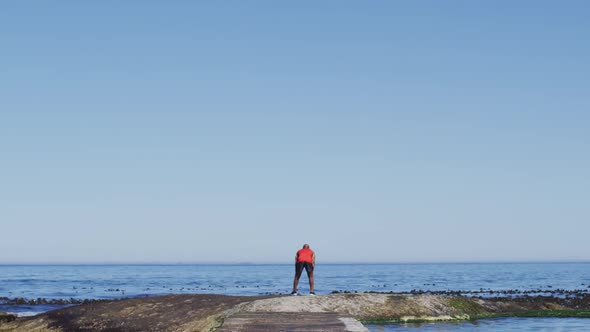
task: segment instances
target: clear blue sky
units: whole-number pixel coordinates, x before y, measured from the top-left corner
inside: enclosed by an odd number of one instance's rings
[[[372,262],[590,260],[590,41],[590,1],[257,1],[163,2],[137,1],[1,1],[0,12],[0,262],[291,262],[296,250],[306,241],[316,250],[319,262]]]

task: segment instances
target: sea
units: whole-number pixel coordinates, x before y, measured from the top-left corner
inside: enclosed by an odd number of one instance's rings
[[[170,294],[203,294],[252,295],[287,294],[291,292],[294,269],[293,264],[239,264],[235,265],[219,264],[160,264],[156,265],[0,265],[0,311],[10,312],[22,316],[32,315],[65,306],[52,304],[33,305],[29,304],[14,304],[14,298],[56,300],[112,299]],[[318,264],[315,271],[316,294],[328,294],[334,292],[408,292],[433,291],[462,291],[467,295],[500,296],[516,292],[556,292],[567,291],[590,292],[590,263],[459,263],[437,264]],[[499,318],[472,322],[450,323],[371,325],[367,327],[372,331],[590,331],[590,319],[558,318]],[[306,295],[309,291],[305,274],[300,282],[299,292]]]

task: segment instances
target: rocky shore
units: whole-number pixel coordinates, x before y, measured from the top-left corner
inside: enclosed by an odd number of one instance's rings
[[[488,298],[447,295],[363,293],[341,293],[316,296],[267,296],[255,297],[212,295],[170,295],[109,301],[91,302],[52,311],[31,317],[17,318],[11,315],[0,314],[0,331],[214,331],[222,326],[226,319],[237,314],[256,313],[336,313],[352,317],[361,321],[374,323],[387,322],[462,320],[506,316],[539,317],[590,317],[590,295],[583,294],[574,298],[547,296],[498,297]]]
[[[0,312],[0,324],[4,322],[6,323],[11,322],[16,320],[16,315],[10,314],[4,312]]]

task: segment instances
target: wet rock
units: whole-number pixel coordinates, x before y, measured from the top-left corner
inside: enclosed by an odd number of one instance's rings
[[[0,312],[0,322],[11,322],[15,320],[16,320],[16,315],[10,314],[4,312]]]

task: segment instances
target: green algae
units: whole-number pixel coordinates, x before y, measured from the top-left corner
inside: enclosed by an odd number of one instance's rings
[[[451,298],[447,300],[448,305],[462,314],[466,314],[470,316],[475,316],[484,315],[488,314],[484,307],[477,303],[466,298],[460,297],[455,298]]]
[[[412,323],[430,323],[450,321],[464,321],[468,320],[472,321],[484,319],[513,317],[518,318],[590,318],[590,310],[584,309],[571,309],[553,310],[549,309],[543,310],[531,310],[519,312],[514,312],[494,313],[486,311],[476,303],[470,302],[476,306],[473,306],[465,301],[451,304],[457,311],[461,307],[472,312],[476,311],[480,313],[471,315],[465,314],[437,317],[423,316],[425,317],[413,317],[409,319],[405,318],[385,318],[365,319],[360,321],[364,324],[382,325],[389,324]]]

